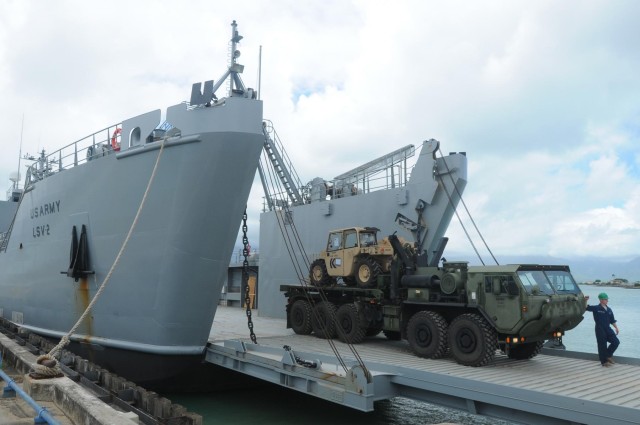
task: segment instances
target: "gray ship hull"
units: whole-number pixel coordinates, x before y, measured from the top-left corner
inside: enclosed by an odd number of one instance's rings
[[[141,383],[162,378],[165,373],[147,361],[151,358],[185,368],[185,357],[202,355],[207,341],[223,282],[262,148],[262,102],[253,99],[229,98],[220,106],[192,110],[181,104],[168,109],[167,120],[182,131],[180,136],[166,139],[163,152],[136,228],[100,299],[71,339],[88,357],[103,358],[113,371]],[[19,205],[5,252],[0,252],[0,315],[27,329],[48,337],[59,338],[69,331],[89,304],[112,265],[124,241],[142,199],[159,152],[161,141],[136,145],[123,137],[123,149],[48,176],[28,186]],[[70,264],[72,228],[82,229],[83,224],[86,228],[91,269],[96,273],[76,280],[66,274]],[[122,123],[124,130],[148,127],[149,114]],[[168,368],[167,375],[175,373],[175,368]],[[107,354],[120,349],[120,355]]]

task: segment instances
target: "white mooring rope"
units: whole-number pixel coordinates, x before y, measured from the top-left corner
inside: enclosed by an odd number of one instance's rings
[[[137,212],[131,225],[128,233],[109,271],[101,284],[99,289],[88,306],[75,324],[67,334],[62,337],[60,342],[47,354],[38,357],[37,363],[34,367],[35,372],[41,375],[48,376],[55,376],[60,374],[59,366],[51,367],[41,364],[46,360],[55,360],[55,355],[65,347],[70,341],[70,337],[77,329],[93,307],[104,291],[129,241],[135,227],[137,223],[156,173],[165,144],[167,138],[163,138],[158,155],[148,183]]]

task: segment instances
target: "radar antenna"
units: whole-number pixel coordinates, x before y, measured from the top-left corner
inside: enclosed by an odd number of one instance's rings
[[[238,43],[244,38],[239,33],[237,29],[237,24],[235,20],[231,23],[232,31],[230,42],[229,63],[228,68],[215,84],[213,80],[204,81],[204,88],[201,83],[193,83],[190,104],[193,107],[202,106],[210,107],[212,102],[217,103],[218,99],[215,93],[222,85],[229,77],[229,88],[228,97],[234,96],[247,97],[251,99],[256,99],[256,93],[254,89],[250,88],[246,88],[240,76],[244,69],[244,65],[236,63],[241,54],[237,47]]]
[[[230,63],[227,70],[223,75],[213,86],[213,94],[221,86],[228,77],[230,78],[230,86],[228,95],[232,96],[236,93],[244,93],[245,89],[246,89],[239,75],[244,71],[244,65],[239,64],[237,61],[241,54],[236,45],[244,38],[239,33],[237,29],[237,24],[235,20],[231,23],[232,31],[230,49],[231,49],[230,56]]]

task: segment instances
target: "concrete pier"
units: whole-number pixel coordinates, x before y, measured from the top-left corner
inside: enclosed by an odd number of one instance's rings
[[[32,380],[25,376],[31,371],[38,355],[49,352],[56,345],[52,341],[27,331],[0,317],[0,350],[2,351],[5,368],[10,367],[14,369],[12,378],[21,384],[20,391],[26,391],[39,403],[53,403],[53,407],[60,406],[61,412],[75,424],[121,424],[142,423],[146,425],[156,425],[162,423],[169,423],[177,425],[201,425],[203,421],[202,415],[187,411],[184,406],[177,404],[157,393],[146,389],[91,362],[66,350],[62,350],[60,366],[66,377],[58,379]],[[3,406],[10,410],[16,407],[8,400]],[[0,425],[4,425],[1,409],[0,411]],[[76,410],[86,415],[75,414]],[[103,413],[99,405],[106,408]]]
[[[37,415],[33,408],[26,403],[21,397],[17,396],[16,397],[0,398],[0,425],[30,425],[34,424],[34,419]],[[73,425],[73,423],[52,401],[39,401],[38,403],[44,408],[62,425]],[[12,368],[8,368],[3,366],[2,370],[14,380],[17,384],[22,384],[23,380],[23,375],[18,373]],[[0,387],[4,388],[6,386],[5,382],[0,381]]]
[[[93,393],[67,377],[35,380],[30,378],[28,374],[37,357],[24,347],[4,335],[0,334],[0,348],[2,352],[3,364],[3,370],[13,378],[16,383],[39,404],[47,409],[61,425],[81,424],[94,425],[112,424],[135,425],[139,423],[138,416],[133,413],[120,411],[102,401]],[[0,404],[0,425],[33,424],[37,413],[18,396],[14,398],[3,398]],[[7,384],[1,382],[3,388]]]

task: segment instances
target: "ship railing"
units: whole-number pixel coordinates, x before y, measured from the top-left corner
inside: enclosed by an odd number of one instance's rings
[[[364,173],[359,177],[353,176],[347,181],[340,179],[326,181],[322,179],[315,179],[299,189],[306,204],[360,195],[382,190],[404,187],[410,179],[415,163],[410,165],[405,163],[401,166],[395,165],[374,172]],[[279,209],[294,206],[288,199],[288,192],[284,191],[270,193],[270,202],[263,196],[263,212],[268,211],[270,204],[272,209]]]
[[[338,178],[328,182],[329,187],[333,187],[334,197],[340,197],[351,196],[355,194],[369,193],[380,190],[386,190],[405,186],[409,180],[413,166],[408,168],[390,166],[373,172],[352,175],[347,179],[342,179]],[[345,192],[350,189],[351,193]]]
[[[378,158],[334,178],[334,180],[343,182],[343,184],[354,184],[358,185],[362,182],[364,191],[365,187],[364,183],[369,179],[378,179],[383,173],[389,181],[391,188],[395,187],[396,181],[401,185],[403,180],[407,180],[406,174],[409,167],[408,162],[410,158],[414,157],[416,150],[415,146],[411,144]]]
[[[7,232],[0,232],[0,252],[6,252],[6,251],[8,244],[10,235],[10,231],[5,231]]]
[[[27,189],[36,182],[67,169],[72,168],[98,158],[112,154],[119,150],[120,142],[120,132],[116,130],[121,129],[121,123],[119,123],[105,128],[69,144],[58,150],[48,154],[43,150],[39,157],[27,157],[26,159],[34,161],[28,168],[24,187]]]

